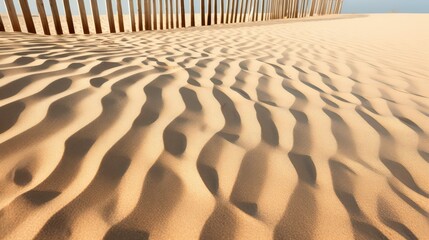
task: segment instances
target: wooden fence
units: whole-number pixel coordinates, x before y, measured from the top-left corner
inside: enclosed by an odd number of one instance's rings
[[[287,18],[299,18],[318,15],[339,14],[342,8],[343,0],[200,0],[199,14],[201,26],[220,24],[224,24]],[[131,27],[130,31],[156,30],[190,27],[196,25],[196,12],[194,0],[189,0],[190,10],[190,22],[186,22],[185,0],[136,0],[138,5],[134,6],[135,0],[128,0],[129,19]],[[35,20],[40,21],[44,34],[49,35],[54,29],[50,29],[45,6],[45,2],[49,3],[51,11],[49,18],[52,18],[55,31],[58,35],[64,34],[62,25],[67,24],[68,33],[72,34],[76,32],[75,26],[69,0],[34,0],[38,10],[38,18],[33,18],[29,5],[28,0],[20,0],[16,7],[13,0],[4,0],[12,31],[22,32],[17,10],[19,6],[28,33],[36,33]],[[114,11],[113,0],[90,0],[90,7],[92,14],[87,14],[84,0],[72,0],[77,2],[82,30],[85,35],[90,33],[88,18],[92,17],[95,33],[102,33],[102,29],[98,4],[105,1],[109,32],[125,32],[122,0],[116,0],[116,15]],[[58,8],[57,1],[62,1],[65,14],[65,22],[62,21]],[[5,26],[0,16],[0,31],[5,31]],[[115,24],[115,18],[117,18],[117,28]]]

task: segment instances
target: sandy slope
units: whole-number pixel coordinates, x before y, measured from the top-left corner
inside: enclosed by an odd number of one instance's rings
[[[352,239],[429,239],[429,46],[428,15],[370,15],[328,20],[260,23],[173,31],[57,37],[1,32],[0,39],[0,239],[147,239]]]

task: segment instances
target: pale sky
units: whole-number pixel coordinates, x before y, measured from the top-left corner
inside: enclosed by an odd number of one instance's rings
[[[390,12],[413,13],[429,13],[429,0],[344,0],[343,13],[383,13]],[[29,0],[30,7],[33,14],[37,14],[37,9],[35,6],[35,0]],[[105,13],[105,0],[99,0],[99,6],[101,14]],[[74,14],[77,14],[77,0],[71,0],[72,10]],[[0,13],[6,13],[6,9],[3,0],[0,0]],[[123,6],[124,12],[127,13],[128,5],[128,0],[123,0]],[[90,11],[90,0],[84,0],[85,2],[87,11]],[[62,0],[57,1],[59,6],[60,12],[64,13],[62,4]],[[19,7],[19,0],[14,0],[18,12],[22,12]],[[200,11],[199,10],[199,0],[196,0],[195,3],[196,12]],[[186,7],[186,11],[189,12],[189,0],[185,0]],[[49,0],[44,0],[46,7],[49,8]],[[48,8],[47,11],[49,14],[50,10]],[[112,5],[116,5],[115,3]]]

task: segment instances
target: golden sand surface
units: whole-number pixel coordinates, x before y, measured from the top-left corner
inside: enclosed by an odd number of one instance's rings
[[[351,15],[291,21],[287,20],[174,30],[115,34],[48,36],[6,32],[0,34],[0,239],[354,239],[429,239],[429,33],[427,26],[429,14],[381,14],[376,15]]]

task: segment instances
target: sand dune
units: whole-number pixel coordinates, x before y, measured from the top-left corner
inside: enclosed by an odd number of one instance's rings
[[[294,21],[285,20],[152,32],[92,35],[42,36],[19,33],[0,33],[0,180],[0,239],[354,239],[429,239],[429,45],[429,31],[424,31],[429,15],[384,15],[325,17]]]

